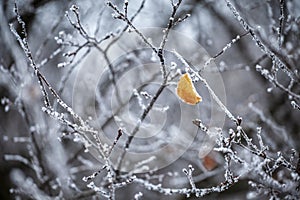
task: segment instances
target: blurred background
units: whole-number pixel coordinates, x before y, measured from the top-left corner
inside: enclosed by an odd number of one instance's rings
[[[208,59],[218,54],[239,35],[240,39],[219,55],[203,70],[202,74],[231,113],[242,118],[242,124],[247,134],[257,142],[256,135],[259,130],[265,143],[269,148],[270,156],[276,156],[279,151],[286,158],[296,157],[290,161],[296,167],[299,154],[300,118],[299,109],[299,72],[300,2],[295,0],[231,1],[241,15],[252,28],[267,48],[285,63],[293,74],[295,81],[291,83],[291,75],[279,69],[243,28],[224,1],[208,0],[183,0],[176,14],[176,18],[191,14],[188,18],[174,27],[167,42],[165,57],[169,72],[175,76],[159,97],[154,107],[146,118],[132,144],[131,152],[126,159],[123,170],[131,170],[142,178],[172,188],[190,187],[189,181],[181,170],[191,164],[195,169],[194,173],[196,186],[200,188],[216,185],[224,180],[224,158],[220,152],[211,151],[216,143],[191,122],[197,118],[210,127],[220,127],[225,132],[236,128],[234,123],[228,119],[218,107],[203,84],[192,76],[196,89],[203,98],[203,102],[195,106],[186,105],[176,95],[176,85],[179,78],[178,72],[184,73],[186,69],[173,52],[179,52],[195,71],[200,70]],[[130,28],[125,31],[126,23],[113,17],[114,11],[108,7],[105,1],[41,0],[18,0],[16,3],[28,33],[28,41],[34,60],[42,73],[54,89],[69,106],[99,132],[101,140],[108,144],[112,144],[120,127],[130,133],[138,122],[143,110],[157,90],[162,80],[160,67],[158,59],[140,37]],[[13,0],[0,0],[0,144],[0,174],[0,199],[33,199],[44,196],[71,199],[103,199],[89,189],[82,178],[100,169],[103,163],[92,147],[88,154],[79,137],[68,127],[49,117],[42,109],[44,104],[39,84],[22,49],[10,29],[10,23],[21,34],[22,29],[16,18]],[[141,8],[132,22],[155,46],[159,45],[172,12],[171,0],[157,0],[153,1],[129,0],[128,16],[133,16]],[[268,194],[252,195],[248,180],[256,181],[254,177],[245,173],[239,182],[224,192],[203,196],[204,199],[222,199],[269,198]],[[186,199],[184,195],[165,196],[157,192],[149,191],[137,184],[132,184],[117,190],[115,199],[132,199],[141,190],[143,194],[142,199]],[[116,163],[127,138],[122,135],[111,155],[111,162]],[[76,16],[72,10],[72,5],[77,5],[81,23],[86,33],[79,32],[72,23],[76,23]],[[274,173],[279,182],[289,178],[289,172]],[[135,168],[137,163],[143,159],[151,159],[146,168]],[[105,187],[101,180],[105,179],[105,173],[95,179],[95,183]],[[99,40],[108,37],[96,47],[86,41]],[[111,1],[122,11],[124,6],[123,1]],[[58,112],[63,112],[62,108],[55,105],[55,98],[49,96]],[[244,174],[237,168],[233,167],[234,172]],[[26,195],[26,190],[32,190],[33,195]],[[155,162],[151,163],[152,156],[156,157]]]

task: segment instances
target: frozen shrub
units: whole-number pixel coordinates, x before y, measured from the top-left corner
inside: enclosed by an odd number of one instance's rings
[[[1,46],[0,55],[1,153],[4,158],[1,162],[2,198],[45,199],[172,199],[209,197],[251,199],[300,199],[299,120],[299,48],[299,18],[300,4],[295,1],[238,1],[148,1],[144,0],[120,1],[82,1],[32,1],[0,2]],[[179,87],[184,91],[180,99],[176,93],[177,83],[184,72],[189,74]],[[197,94],[197,101],[189,100]]]

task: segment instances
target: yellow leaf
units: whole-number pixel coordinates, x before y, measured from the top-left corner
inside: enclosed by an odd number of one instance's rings
[[[177,94],[182,101],[186,103],[191,105],[195,105],[200,102],[202,101],[202,99],[200,95],[197,92],[194,86],[191,78],[189,74],[187,73],[186,73],[181,76],[179,81],[177,85]]]

